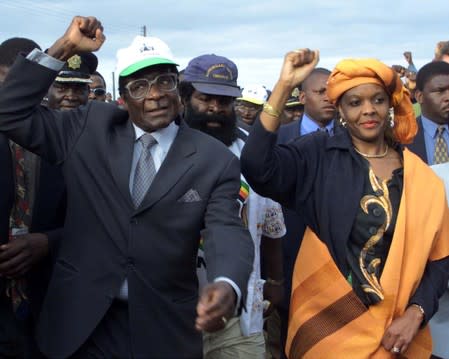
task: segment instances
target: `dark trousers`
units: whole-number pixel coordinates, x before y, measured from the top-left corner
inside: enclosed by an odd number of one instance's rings
[[[15,316],[13,311],[11,299],[6,296],[3,290],[0,293],[0,359],[11,358],[17,359],[21,358],[28,359],[39,359],[44,358],[38,349],[34,334],[34,320],[32,314],[25,320],[18,320]]]
[[[128,306],[126,302],[115,300],[101,321],[87,341],[70,357],[73,359],[87,359],[106,358],[110,359],[117,358],[123,359],[128,358],[133,358],[130,335],[129,319]]]
[[[11,299],[6,296],[3,285],[1,286],[0,299],[0,358],[33,358],[28,348],[33,340],[30,320],[22,321],[16,318],[13,311]]]

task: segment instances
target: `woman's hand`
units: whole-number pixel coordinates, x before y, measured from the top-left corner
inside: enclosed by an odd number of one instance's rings
[[[384,335],[381,343],[386,350],[396,354],[402,354],[406,352],[411,342],[416,335],[423,320],[423,315],[419,309],[415,306],[410,306],[401,317],[395,319],[387,329]]]
[[[279,117],[283,110],[286,102],[294,87],[302,83],[315,67],[319,60],[319,54],[318,50],[313,51],[309,49],[299,49],[289,52],[285,56],[279,79],[275,85],[268,101],[268,106],[273,110],[269,111],[263,110],[260,119],[265,129],[271,132],[275,132],[280,124]]]
[[[304,81],[304,80],[316,66],[319,60],[319,50],[312,50],[305,48],[307,49],[298,49],[290,52],[286,54],[284,60],[280,76],[279,81],[284,83],[292,89],[296,86]]]

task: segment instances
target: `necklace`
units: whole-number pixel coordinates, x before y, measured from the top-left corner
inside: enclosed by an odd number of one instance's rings
[[[380,154],[374,154],[372,155],[363,153],[360,151],[354,146],[354,150],[359,154],[366,158],[383,158],[387,155],[388,151],[388,146],[386,146],[384,153]]]

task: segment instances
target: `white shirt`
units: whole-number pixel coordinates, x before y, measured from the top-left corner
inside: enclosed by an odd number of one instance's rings
[[[242,218],[244,218],[254,244],[254,256],[253,269],[248,282],[248,288],[246,302],[246,310],[242,311],[240,322],[241,329],[244,336],[249,336],[257,333],[261,333],[263,329],[263,289],[265,281],[261,278],[260,248],[262,235],[268,238],[280,238],[286,234],[286,228],[283,215],[282,208],[278,203],[268,198],[258,195],[254,190],[250,188],[249,195],[242,208]],[[228,148],[239,158],[244,144],[243,140],[238,139]],[[241,175],[241,181],[247,183],[243,175]]]

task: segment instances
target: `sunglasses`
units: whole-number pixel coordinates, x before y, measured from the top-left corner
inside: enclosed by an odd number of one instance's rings
[[[93,88],[95,89],[90,89],[90,92],[94,94],[96,96],[104,96],[106,94],[106,90],[103,88]]]

